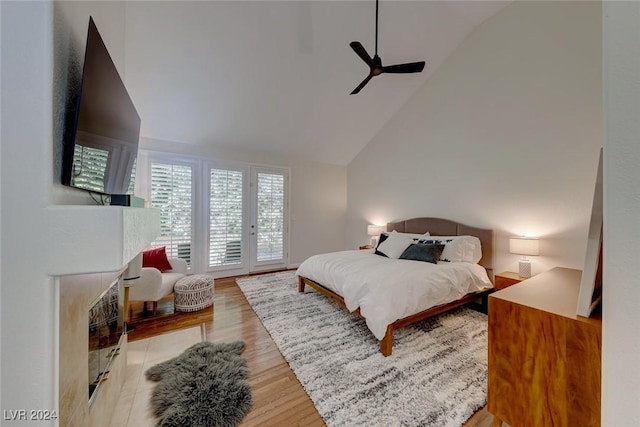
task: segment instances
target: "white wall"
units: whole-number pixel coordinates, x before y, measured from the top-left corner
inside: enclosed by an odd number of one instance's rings
[[[40,262],[44,253],[43,246],[50,243],[41,241],[42,208],[48,204],[50,194],[52,157],[51,142],[52,121],[51,116],[51,65],[52,4],[44,2],[2,3],[2,106],[12,106],[2,110],[2,187],[0,194],[2,201],[2,307],[0,311],[2,332],[2,408],[32,408],[55,409],[53,378],[53,332],[51,326],[53,319],[53,283],[45,274]]]
[[[54,195],[54,182],[59,182],[59,177],[54,176],[54,148],[61,144],[57,124],[66,83],[58,80],[55,70],[64,65],[59,55],[74,48],[72,43],[63,44],[69,37],[60,37],[59,30],[66,34],[69,29],[56,25],[58,16],[54,17],[54,7],[60,6],[51,2],[0,2],[1,14],[2,96],[0,105],[11,107],[2,109],[2,137],[0,177],[1,186],[0,201],[2,208],[1,270],[2,294],[0,316],[2,342],[1,369],[2,409],[32,409],[57,410],[57,356],[55,322],[56,308],[58,303],[53,278],[46,273],[57,243],[52,238],[46,206],[60,202]],[[100,10],[119,10],[123,5],[114,2],[94,10],[92,2],[84,3],[71,2],[62,7],[74,8],[73,21],[65,21],[74,28],[88,25],[88,12],[98,12],[95,16],[99,23]],[[25,425],[24,421],[13,422],[4,420],[3,425]]]
[[[508,236],[525,235],[542,237],[541,256],[532,261],[534,274],[557,265],[582,269],[599,149],[602,145],[601,54],[601,5],[596,2],[514,2],[475,30],[355,159],[348,167],[348,193],[347,246],[352,248],[367,241],[366,225],[419,216],[444,217],[478,227],[492,228],[498,231],[495,269],[517,271],[517,256],[508,254]]]
[[[2,188],[2,152],[1,148],[2,140],[2,121],[0,118],[0,188]],[[0,242],[2,239],[2,199],[0,196]],[[2,353],[2,319],[0,315],[0,356]],[[0,274],[0,307],[2,307],[1,288],[2,290],[2,275]],[[0,243],[0,272],[2,271],[2,246]],[[2,9],[0,6],[0,22],[2,22]],[[2,33],[0,30],[0,46],[2,46]],[[0,362],[0,380],[2,377],[2,366]],[[2,402],[2,389],[0,386],[0,402]],[[0,82],[2,82],[2,70],[0,66]]]
[[[604,161],[604,198],[603,300],[602,421],[602,426],[640,426],[640,413],[637,406],[640,401],[640,366],[637,361],[640,354],[640,312],[637,305],[640,300],[640,287],[638,283],[638,261],[640,257],[640,140],[640,43],[640,2],[604,2],[604,82],[606,135]]]
[[[347,203],[346,184],[346,167],[332,165],[258,152],[227,149],[217,149],[207,146],[165,141],[146,138],[141,138],[140,149],[193,156],[210,160],[222,160],[242,162],[253,164],[286,167],[290,168],[290,231],[289,235],[290,247],[289,265],[294,268],[311,255],[339,250],[344,247],[345,212]]]

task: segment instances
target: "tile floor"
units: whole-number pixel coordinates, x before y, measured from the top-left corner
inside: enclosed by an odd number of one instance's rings
[[[145,379],[144,373],[148,368],[178,355],[192,345],[205,340],[205,333],[204,324],[198,326],[172,332],[133,342],[128,343],[127,362],[127,379],[122,389],[111,423],[111,427],[153,427],[156,421],[151,411],[149,403],[154,383]]]

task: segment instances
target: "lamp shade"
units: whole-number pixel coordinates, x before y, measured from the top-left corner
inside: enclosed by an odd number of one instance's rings
[[[367,234],[370,236],[378,236],[384,232],[386,231],[386,226],[374,225],[368,225],[367,228]]]
[[[539,255],[539,240],[535,239],[520,237],[515,237],[509,239],[509,247],[510,253],[514,254],[527,255],[534,256]]]

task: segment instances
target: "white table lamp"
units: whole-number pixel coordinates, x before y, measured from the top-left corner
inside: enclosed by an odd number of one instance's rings
[[[526,278],[531,277],[531,263],[527,256],[535,256],[539,255],[539,240],[530,238],[520,237],[515,237],[509,239],[509,253],[523,255],[519,261],[519,276]]]
[[[367,228],[367,235],[372,236],[371,241],[371,246],[375,247],[378,239],[379,235],[386,231],[386,226],[374,225],[368,225]]]

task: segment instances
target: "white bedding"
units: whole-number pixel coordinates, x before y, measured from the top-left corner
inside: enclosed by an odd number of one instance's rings
[[[359,308],[369,328],[377,339],[381,340],[385,335],[387,326],[397,320],[436,306],[459,299],[468,293],[493,287],[484,268],[477,264],[462,262],[441,262],[434,264],[427,262],[388,258],[366,251],[355,250],[316,255],[309,258],[300,265],[296,274],[310,279],[330,289],[344,298],[347,308],[352,312]]]

